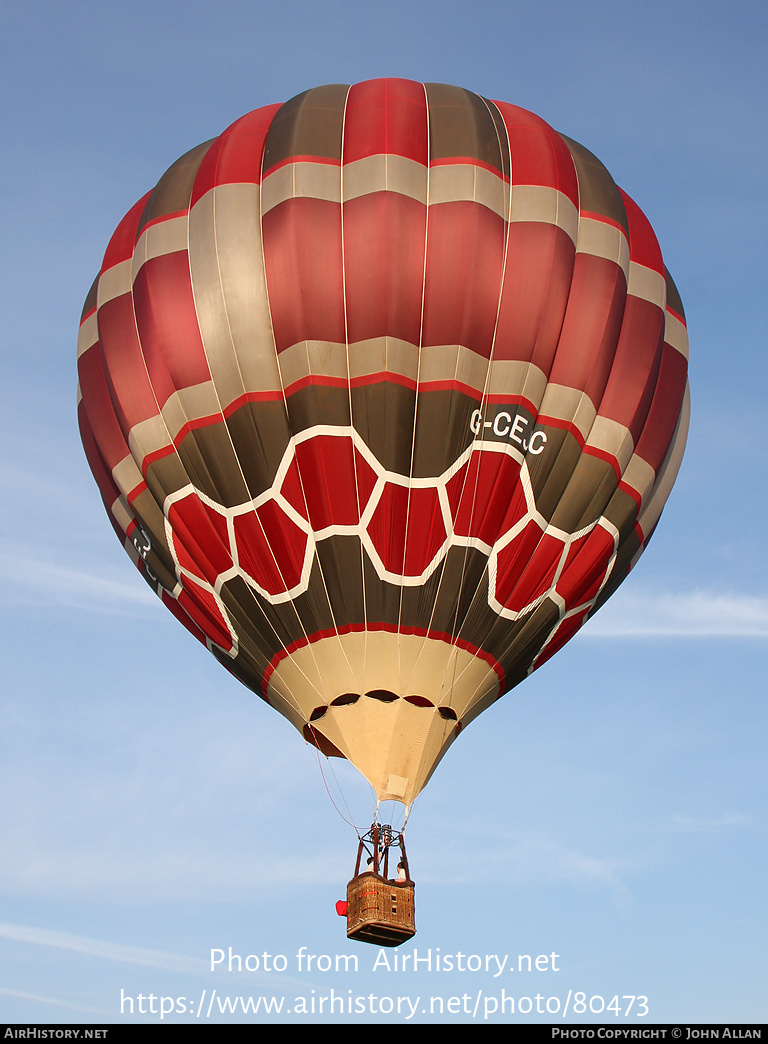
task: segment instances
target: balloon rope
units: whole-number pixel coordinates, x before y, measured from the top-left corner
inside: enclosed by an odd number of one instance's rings
[[[317,759],[318,765],[325,788],[332,805],[344,822],[351,826],[359,836],[359,829],[352,820],[352,815],[345,797],[332,769],[331,773],[344,803],[349,819],[346,818],[336,803],[330,791],[320,757],[320,749],[313,743]]]

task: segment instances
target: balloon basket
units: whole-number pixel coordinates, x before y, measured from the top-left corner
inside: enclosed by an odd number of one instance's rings
[[[411,882],[395,882],[386,880],[373,873],[367,872],[353,878],[347,885],[347,938],[382,946],[395,947],[415,936],[415,884]]]

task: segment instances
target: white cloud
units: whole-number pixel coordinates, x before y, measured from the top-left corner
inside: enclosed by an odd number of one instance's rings
[[[768,637],[768,599],[738,594],[719,594],[704,590],[698,590],[688,593],[637,591],[625,592],[618,592],[584,629],[584,635],[598,638],[659,636]]]
[[[135,854],[106,834],[101,834],[93,844],[72,842],[65,838],[54,838],[51,842],[28,836],[19,857],[13,862],[10,858],[0,861],[0,882],[7,893],[48,897],[52,896],[97,897],[104,900],[118,898],[129,902],[138,899],[159,902],[220,900],[247,897],[252,893],[254,881],[270,880],[276,892],[284,892],[296,887],[313,887],[334,879],[338,871],[338,859],[332,850],[318,853],[308,865],[305,853],[266,856],[255,851],[233,852],[223,861],[219,849],[203,842],[163,849],[164,836],[153,834],[147,837],[142,851]],[[0,936],[9,935],[14,926],[0,924]],[[49,946],[60,945],[52,941],[57,933],[45,933]],[[68,942],[63,948],[82,949]],[[30,937],[25,942],[44,942]],[[111,959],[123,959],[100,953]]]
[[[677,815],[673,817],[670,828],[674,832],[700,833],[708,833],[746,824],[749,820],[748,816],[741,814],[731,814],[716,818],[706,818]]]
[[[436,853],[434,868],[423,875],[426,881],[452,882],[457,885],[475,883],[479,880],[504,881],[516,887],[536,886],[546,883],[579,887],[599,885],[608,889],[618,907],[625,909],[631,900],[629,890],[620,875],[622,863],[588,855],[553,839],[529,836],[509,839],[507,844],[494,848],[477,847],[473,850],[471,859],[457,861],[453,852]]]
[[[186,974],[198,977],[207,975],[211,972],[210,957],[196,958],[101,940],[69,933],[20,925],[0,923],[0,937],[17,942],[66,951],[113,962],[157,969],[167,972]],[[78,1003],[26,992],[0,988],[0,995],[82,1011],[94,1012],[98,1010]],[[249,968],[248,979],[250,984],[261,984],[271,987],[273,983],[271,975],[265,970],[255,971]],[[307,981],[290,976],[281,976],[281,985],[287,988],[308,990],[312,984]]]
[[[196,974],[204,974],[208,969],[204,960],[111,942],[107,942],[73,934],[19,925],[0,923],[0,937],[20,942],[79,953],[112,961],[162,969],[168,971]]]
[[[101,1009],[96,1008],[80,1004],[59,998],[53,998],[38,994],[13,990],[5,988],[0,988],[0,996],[8,997],[20,1000],[30,1001],[36,1004],[44,1004],[79,1012],[96,1013],[100,1013]]]
[[[146,612],[147,606],[156,606],[157,600],[139,576],[131,584],[79,569],[60,565],[43,556],[36,555],[23,547],[15,550],[13,554],[0,551],[0,600],[7,604],[60,606],[104,612],[137,614]]]

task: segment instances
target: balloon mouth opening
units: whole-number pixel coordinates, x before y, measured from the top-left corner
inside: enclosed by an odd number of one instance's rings
[[[336,708],[354,705],[361,699],[372,699],[384,704],[390,704],[400,700],[417,707],[428,709],[435,709],[442,718],[447,721],[459,721],[456,712],[453,708],[446,706],[436,706],[434,702],[427,697],[417,694],[411,694],[402,696],[388,689],[375,689],[362,693],[344,693],[335,698],[329,703],[316,706],[309,715],[309,724],[321,720],[331,708]]]
[[[439,635],[398,632],[382,625],[374,628],[313,636],[304,644],[287,652],[268,677],[267,694],[272,705],[284,710],[307,741],[327,756],[345,758],[361,772],[380,800],[397,800],[408,806],[426,784],[440,760],[467,723],[500,695],[501,683],[494,662]]]

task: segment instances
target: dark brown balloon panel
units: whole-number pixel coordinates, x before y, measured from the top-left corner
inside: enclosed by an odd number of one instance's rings
[[[78,349],[80,423],[85,450],[115,530],[144,577],[172,612],[228,669],[327,753],[346,755],[367,776],[379,796],[411,803],[462,726],[556,652],[621,583],[649,540],[678,471],[688,427],[687,336],[682,306],[647,218],[593,155],[528,111],[445,85],[389,79],[312,89],[284,104],[257,109],[177,161],[123,219],[112,237],[83,313]]]

